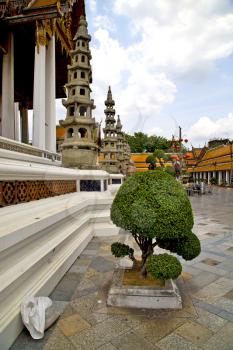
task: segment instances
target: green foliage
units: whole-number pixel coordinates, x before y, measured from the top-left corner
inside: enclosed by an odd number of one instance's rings
[[[111,251],[114,256],[118,258],[128,256],[132,257],[134,254],[134,249],[129,247],[128,245],[123,244],[119,242],[116,242],[111,245]]]
[[[175,177],[175,169],[171,166],[166,166],[164,170],[165,170],[165,172]]]
[[[165,159],[166,157],[166,156],[164,151],[160,149],[155,149],[153,153],[153,156],[156,158],[161,159],[161,158]]]
[[[182,267],[179,261],[175,256],[169,255],[165,253],[165,254],[156,255],[152,255],[147,259],[146,266],[147,272],[149,272],[152,277],[156,279],[164,280],[171,279],[176,279],[180,275],[182,271]]]
[[[155,164],[156,162],[156,160],[154,156],[153,155],[149,155],[146,159],[146,163]]]
[[[184,237],[177,239],[158,239],[157,242],[159,247],[168,250],[181,256],[186,260],[191,260],[195,258],[199,255],[201,251],[201,247],[200,242],[197,236],[191,232],[184,234]]]
[[[126,180],[117,193],[111,208],[111,219],[117,226],[128,230],[133,234],[138,234],[142,237],[164,239],[177,239],[184,236],[184,232],[190,232],[193,226],[193,220],[192,209],[187,195],[181,184],[164,171],[159,170],[155,171],[150,171],[142,173],[137,173]]]
[[[212,177],[210,180],[210,183],[213,184],[217,184],[217,178],[216,177]]]
[[[129,143],[131,150],[132,153],[139,153],[146,152],[153,153],[155,149],[159,149],[166,150],[170,148],[171,142],[167,139],[163,137],[154,135],[150,136],[141,132],[137,132],[133,135],[125,134],[127,142]]]
[[[201,247],[200,242],[197,236],[191,232],[187,234],[183,240],[180,240],[176,248],[176,250],[177,254],[183,257],[183,259],[187,260],[191,260],[195,258],[199,255],[201,251]]]

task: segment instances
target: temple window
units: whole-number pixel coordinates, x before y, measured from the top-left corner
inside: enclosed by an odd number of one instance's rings
[[[76,62],[78,62],[78,55],[76,55]]]
[[[70,116],[73,116],[74,114],[75,109],[72,105],[72,107],[70,107]]]
[[[77,79],[77,72],[75,72],[74,75],[74,79]]]
[[[81,57],[81,62],[85,62],[85,56],[83,54]]]
[[[79,111],[80,116],[82,116],[86,117],[87,108],[83,106],[80,106]]]
[[[81,138],[85,138],[87,135],[87,130],[85,128],[81,128],[77,131],[79,131],[80,135]]]
[[[85,94],[85,89],[81,88],[80,91],[80,95],[84,96]]]
[[[67,132],[67,138],[72,138],[74,136],[74,132],[73,128],[69,128]]]
[[[85,80],[85,72],[81,71],[81,78],[84,78]]]
[[[85,42],[82,42],[82,46],[85,47]]]
[[[72,95],[75,95],[75,89],[72,89]]]

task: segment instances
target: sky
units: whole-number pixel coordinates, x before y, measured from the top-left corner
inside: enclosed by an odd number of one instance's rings
[[[233,138],[233,0],[86,0],[86,9],[89,32],[92,37],[91,45],[93,78],[92,95],[95,101],[96,108],[94,115],[97,121],[104,120],[104,101],[110,84],[115,101],[117,114],[120,114],[125,132],[132,134],[137,131],[141,131],[150,135],[154,134],[170,138],[174,135],[178,136],[178,126],[182,126],[184,138],[188,138],[189,144],[197,147],[202,146],[210,139],[224,137]],[[57,105],[57,119],[65,119],[65,111],[58,100]]]

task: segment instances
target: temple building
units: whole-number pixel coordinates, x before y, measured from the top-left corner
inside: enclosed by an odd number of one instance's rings
[[[84,0],[68,1],[60,1],[50,0],[46,1],[36,0],[1,1],[0,0],[0,136],[25,143],[29,143],[29,131],[28,110],[33,110],[33,120],[32,145],[38,148],[52,152],[56,152],[56,108],[55,99],[65,97],[65,92],[63,87],[67,81],[67,65],[70,61],[70,55],[74,44],[72,39],[77,31],[80,15],[85,14]]]
[[[92,116],[93,102],[90,97],[91,73],[89,43],[90,37],[87,32],[84,0],[12,0],[0,1],[0,223],[0,349],[9,349],[23,328],[20,309],[23,299],[27,296],[49,296],[64,275],[70,268],[95,235],[116,235],[119,231],[110,221],[110,207],[117,187],[112,188],[111,177],[106,171],[95,169],[97,156],[97,124]],[[67,115],[64,123],[65,143],[61,146],[65,161],[61,163],[61,154],[56,153],[56,98],[66,98]],[[118,174],[119,187],[124,175]],[[88,169],[80,169],[84,163]],[[70,150],[73,163],[70,164]],[[70,169],[72,164],[77,169]]]
[[[105,128],[103,128],[104,136],[102,143],[102,148],[101,150],[102,156],[100,160],[100,168],[104,169],[110,173],[119,173],[120,171],[119,155],[117,145],[118,147],[118,139],[115,115],[116,112],[114,108],[115,102],[112,97],[111,87],[109,86],[107,97],[105,104],[106,108],[104,112],[106,116],[105,123]]]
[[[81,16],[78,30],[74,38],[75,45],[75,49],[71,51],[72,64],[68,66],[68,84],[66,84],[67,94],[67,100],[63,100],[63,104],[67,109],[66,119],[60,121],[60,125],[65,128],[65,133],[64,142],[61,146],[62,154],[62,162],[63,166],[68,167],[84,169],[95,169],[97,166],[98,140],[98,125],[92,115],[92,110],[95,108],[94,103],[90,96],[91,91],[90,84],[92,81],[92,73],[90,64],[91,56],[89,45],[91,37],[88,33],[86,20],[84,16]]]
[[[229,185],[233,183],[233,142],[228,140],[221,143],[220,140],[214,140],[209,142],[208,146],[203,147],[202,149],[198,148],[194,148],[189,152],[185,156],[185,160],[187,169],[193,176],[196,181],[204,180],[209,183],[211,179],[215,179],[216,184],[223,185]]]

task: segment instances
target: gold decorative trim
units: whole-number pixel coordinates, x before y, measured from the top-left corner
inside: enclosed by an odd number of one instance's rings
[[[39,47],[42,46],[46,46],[47,43],[46,38],[46,32],[45,28],[43,24],[43,21],[36,21],[36,41],[37,51],[39,54]]]

